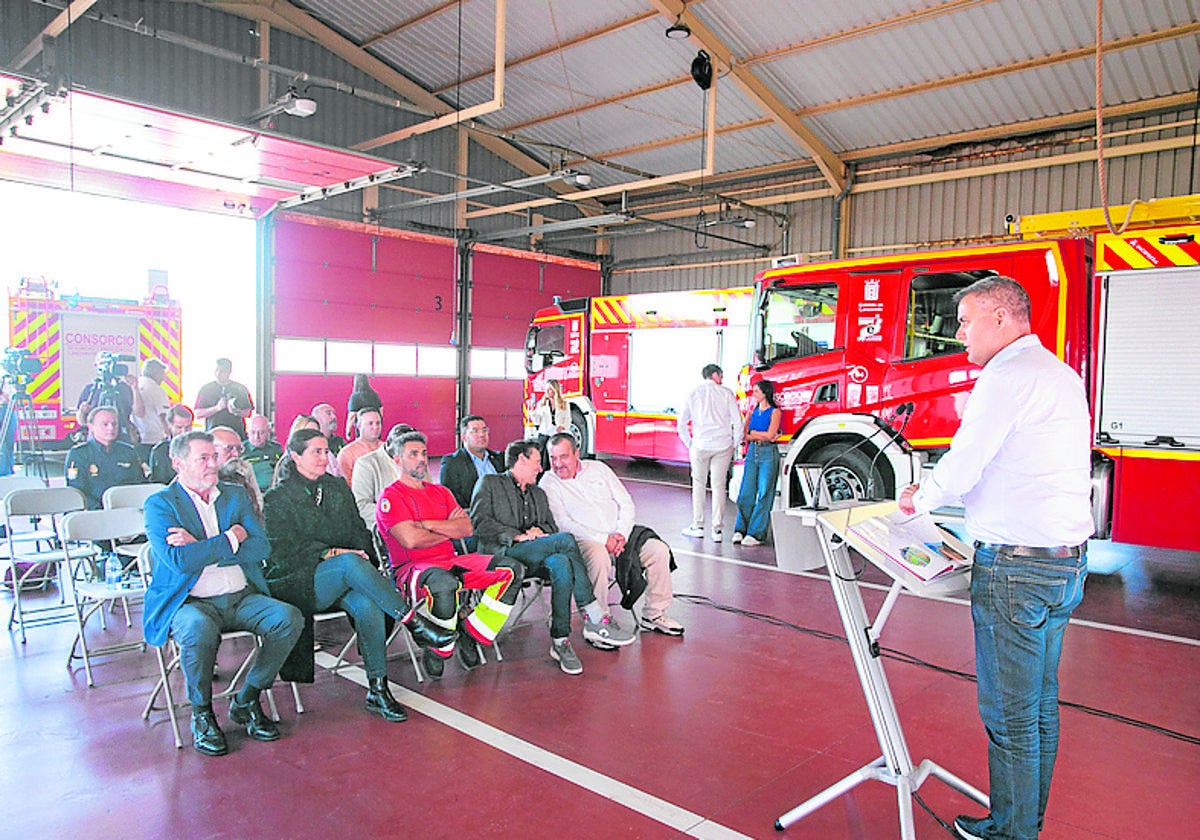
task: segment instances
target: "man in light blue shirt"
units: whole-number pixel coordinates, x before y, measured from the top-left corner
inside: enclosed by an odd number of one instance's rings
[[[478,479],[485,475],[501,473],[505,470],[502,453],[488,449],[489,431],[486,421],[480,415],[470,415],[463,418],[459,425],[461,445],[458,450],[442,459],[439,478],[442,485],[449,489],[461,507],[469,509],[472,493]]]

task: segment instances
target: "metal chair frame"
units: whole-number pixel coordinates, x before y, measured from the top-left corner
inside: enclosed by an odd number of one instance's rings
[[[144,573],[132,586],[114,585],[98,579],[73,580],[71,588],[76,616],[77,632],[67,659],[68,669],[74,659],[82,657],[89,687],[95,685],[91,664],[92,657],[134,650],[145,651],[145,641],[127,642],[91,649],[87,642],[85,628],[88,618],[107,603],[121,602],[124,607],[126,628],[132,628],[129,599],[145,596]],[[81,511],[69,513],[63,518],[61,528],[64,545],[100,541],[113,541],[141,534],[145,528],[141,512],[133,508],[122,508],[113,510]],[[137,559],[139,571],[145,566],[140,552]],[[101,612],[102,626],[106,626]]]
[[[26,627],[74,620],[78,617],[74,601],[67,603],[66,592],[73,584],[78,567],[99,553],[92,545],[72,547],[61,536],[61,521],[68,514],[84,510],[86,505],[82,493],[72,487],[19,489],[9,492],[3,499],[8,556],[2,559],[7,560],[12,578],[13,603],[8,622],[9,630],[17,623],[20,631],[21,643],[26,644]],[[24,608],[21,593],[40,566],[53,566],[60,588],[59,603],[51,606]],[[13,531],[13,520],[20,517],[50,517],[52,527],[48,530],[57,546],[46,550],[38,549],[36,540],[32,550],[19,550]],[[20,563],[30,564],[23,574],[17,569]],[[43,575],[49,575],[49,571],[43,568]]]

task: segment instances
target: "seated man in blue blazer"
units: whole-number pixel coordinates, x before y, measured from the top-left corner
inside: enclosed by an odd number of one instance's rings
[[[281,736],[275,723],[262,711],[258,694],[271,685],[303,629],[304,621],[298,608],[270,597],[261,566],[270,549],[262,522],[255,516],[245,490],[234,484],[218,483],[217,456],[211,433],[193,430],[171,439],[170,452],[178,477],[168,487],[149,498],[144,507],[146,529],[154,557],[152,581],[145,596],[143,623],[146,642],[162,646],[171,635],[179,645],[181,664],[192,709],[193,746],[204,755],[225,755],[228,745],[212,710],[212,676],[222,631],[245,630],[261,636],[263,644],[230,707],[229,719],[258,741],[274,741]]]

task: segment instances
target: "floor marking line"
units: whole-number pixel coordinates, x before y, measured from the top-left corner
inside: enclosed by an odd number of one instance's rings
[[[621,782],[521,739],[394,682],[388,681],[397,699],[411,709],[478,741],[559,778],[700,840],[750,840],[749,837],[632,786]],[[343,664],[335,674],[366,688],[367,682],[365,671],[358,664]],[[329,670],[336,664],[336,656],[318,651],[316,663]]]
[[[1068,622],[1074,625],[1159,641],[1182,644],[1187,646],[1200,647],[1200,640],[1135,628],[1116,625],[1073,617]],[[810,571],[786,569],[685,549],[672,545],[672,550],[678,554],[716,561],[742,567],[809,578],[828,582],[828,576]],[[953,598],[945,596],[918,596],[903,588],[901,595],[908,597],[912,597],[969,607],[969,601],[964,598]],[[860,587],[886,592],[890,586],[868,582],[859,582]]]

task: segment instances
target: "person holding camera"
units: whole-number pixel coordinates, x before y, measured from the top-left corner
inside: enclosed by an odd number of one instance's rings
[[[146,411],[137,386],[137,378],[130,371],[125,362],[134,358],[102,351],[96,355],[95,363],[97,372],[95,378],[82,389],[77,405],[76,419],[80,427],[91,426],[90,413],[99,406],[110,406],[115,407],[118,424],[118,440],[131,444],[132,415]]]
[[[195,417],[205,420],[205,430],[223,426],[235,430],[244,441],[246,437],[245,419],[252,414],[254,406],[247,387],[231,380],[232,362],[226,358],[220,358],[216,360],[215,381],[205,384],[200,390],[195,405]]]
[[[108,405],[101,405],[91,410],[88,417],[89,436],[85,442],[75,446],[69,451],[65,464],[67,486],[77,488],[84,496],[88,510],[102,510],[102,498],[105,490],[113,486],[145,483],[146,476],[142,463],[132,445],[118,440],[117,409]]]

